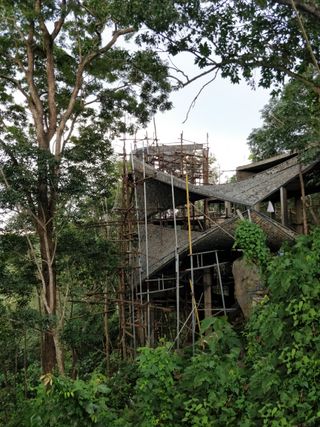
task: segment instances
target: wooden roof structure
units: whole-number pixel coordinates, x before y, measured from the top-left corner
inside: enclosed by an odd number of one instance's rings
[[[148,224],[148,233],[149,277],[159,273],[170,264],[174,263],[175,257],[175,238],[174,229],[152,224]],[[192,232],[192,245],[194,252],[208,251],[213,250],[232,250],[234,242],[234,232],[240,217],[235,217],[225,221],[221,224],[217,224],[208,230],[203,232]],[[296,237],[296,233],[288,228],[283,226],[279,223],[263,214],[254,210],[250,210],[250,215],[247,210],[243,215],[247,219],[249,214],[251,220],[262,228],[265,232],[267,236],[267,244],[274,250],[278,250],[284,241],[291,241]],[[179,257],[185,257],[188,253],[188,232],[184,230],[177,231]],[[142,228],[141,237],[141,247],[142,279],[146,279],[146,255],[145,232]]]
[[[307,164],[300,164],[297,154],[296,155],[276,165],[247,179],[238,182],[216,185],[199,185],[189,184],[189,188],[190,200],[193,202],[197,200],[206,199],[226,201],[238,204],[248,208],[253,206],[260,202],[273,197],[276,192],[282,187],[294,182],[293,191],[297,186],[300,169],[303,175],[313,170],[320,171],[320,159]],[[172,208],[171,189],[171,175],[160,171],[136,158],[134,158],[134,168],[138,178],[142,178],[144,172],[146,179],[147,205],[147,211],[148,215]],[[184,180],[173,176],[173,183],[175,190],[176,206],[182,205],[186,203],[186,184]],[[142,187],[138,185],[137,190],[138,205],[142,210],[143,200]]]

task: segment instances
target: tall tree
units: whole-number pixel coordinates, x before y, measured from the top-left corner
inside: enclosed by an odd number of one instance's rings
[[[85,195],[95,197],[105,194],[113,178],[110,167],[110,137],[118,132],[133,129],[126,122],[146,123],[151,115],[159,108],[165,109],[170,107],[167,96],[170,87],[167,77],[167,70],[155,52],[149,49],[127,50],[124,41],[125,37],[136,32],[143,23],[143,19],[136,19],[130,24],[119,14],[118,1],[101,2],[96,0],[1,0],[0,45],[0,120],[1,124],[0,141],[0,203],[3,211],[17,211],[28,230],[25,234],[36,265],[42,291],[41,295],[48,326],[45,332],[43,368],[45,372],[51,372],[57,362],[60,373],[64,370],[57,316],[57,292],[56,251],[60,226],[79,199]],[[174,10],[174,3],[167,1],[168,8],[161,13],[167,17],[166,27]],[[38,237],[39,251],[27,236],[33,229]],[[137,1],[134,7],[142,9],[145,2]]]

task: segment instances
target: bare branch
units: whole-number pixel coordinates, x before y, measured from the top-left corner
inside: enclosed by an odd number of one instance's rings
[[[211,72],[215,72],[215,76],[213,80],[215,79],[218,71],[218,66],[215,65],[215,66],[192,78],[187,81],[183,86],[184,87],[185,87],[190,84],[202,77],[211,73]],[[210,81],[211,83],[211,80]]]
[[[66,145],[70,139],[72,135],[76,121],[79,115],[80,114],[76,114],[72,120],[70,128],[67,136],[64,140],[63,142],[61,151],[63,152]]]
[[[45,227],[45,230],[43,234],[45,246],[47,266],[48,266],[49,280],[49,300],[48,305],[50,309],[50,313],[54,313],[55,301],[55,285],[53,268],[54,258],[54,254],[51,254],[48,238],[47,231],[47,227]]]
[[[219,69],[216,69],[215,72],[214,77],[204,84],[200,89],[192,101],[189,107],[184,121],[182,122],[184,123],[188,120],[191,109],[194,108],[195,105],[197,100],[204,89],[216,79]],[[206,74],[208,74],[207,72]]]
[[[320,75],[320,69],[319,64],[315,56],[310,43],[306,30],[301,17],[294,1],[295,0],[291,0],[291,4],[296,14],[300,29],[307,46],[307,48],[311,56],[312,61],[316,68]],[[320,9],[319,11],[319,19],[320,17]]]
[[[40,262],[39,261],[36,252],[32,243],[28,235],[26,235],[26,237],[28,244],[38,272],[42,285],[42,292],[41,294],[43,303],[48,313],[51,313],[50,308],[46,299],[46,285]]]

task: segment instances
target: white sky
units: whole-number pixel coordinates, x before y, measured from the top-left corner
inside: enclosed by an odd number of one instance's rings
[[[221,173],[221,182],[225,181],[226,177],[233,175],[233,171],[228,173],[222,171],[233,170],[238,166],[248,163],[249,152],[246,140],[252,129],[261,125],[260,110],[268,102],[270,90],[260,88],[252,89],[244,82],[237,85],[231,84],[229,80],[218,77],[202,91],[194,107],[190,112],[188,119],[183,125],[189,107],[201,87],[211,77],[197,81],[183,89],[172,94],[173,110],[163,113],[158,113],[155,118],[158,139],[160,144],[180,141],[181,132],[183,132],[183,139],[198,143],[206,143],[208,134],[210,153],[216,157]],[[200,72],[185,55],[173,61],[191,76]],[[144,138],[147,132],[150,139],[154,138],[154,127],[152,123],[137,134],[137,138]]]

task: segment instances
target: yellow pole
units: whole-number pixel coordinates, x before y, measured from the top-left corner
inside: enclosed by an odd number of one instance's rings
[[[187,212],[188,232],[189,248],[189,252],[191,263],[191,276],[193,278],[189,280],[191,292],[192,301],[193,309],[194,310],[198,325],[199,329],[199,333],[200,331],[200,322],[199,315],[194,295],[193,274],[193,269],[192,254],[193,256],[192,247],[192,241],[191,224],[190,205],[189,194],[189,190],[188,175],[186,175],[186,190]]]

